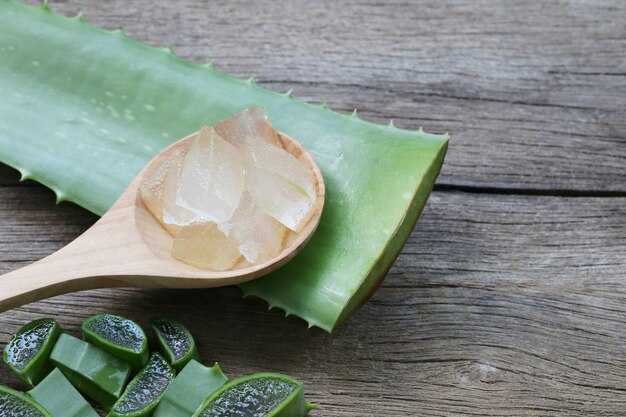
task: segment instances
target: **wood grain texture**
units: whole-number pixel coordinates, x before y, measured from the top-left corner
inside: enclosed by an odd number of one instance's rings
[[[24,322],[43,315],[56,316],[65,330],[77,336],[81,321],[93,314],[107,312],[129,316],[147,327],[150,316],[169,313],[188,323],[197,340],[205,362],[217,360],[230,376],[270,370],[293,374],[305,381],[308,394],[321,405],[314,416],[396,416],[493,415],[497,416],[560,415],[622,415],[626,402],[626,290],[623,283],[626,266],[626,198],[572,198],[435,192],[407,246],[376,296],[332,336],[316,329],[310,330],[297,318],[284,319],[279,311],[267,311],[259,300],[240,300],[241,292],[235,288],[204,290],[95,290],[53,298],[1,314],[0,341],[5,342]],[[3,238],[0,244],[0,273],[17,267],[68,242],[96,218],[67,204],[54,208],[52,193],[40,187],[0,187],[0,215]],[[5,367],[0,367],[0,380],[14,386],[20,386]]]
[[[110,28],[121,27],[131,36],[157,46],[171,44],[176,54],[200,62],[212,60],[218,69],[240,77],[255,76],[261,84],[282,92],[292,89],[296,96],[311,102],[329,101],[331,108],[348,113],[357,107],[363,118],[387,124],[390,118],[399,127],[451,133],[451,146],[439,183],[451,186],[554,190],[564,193],[609,191],[626,193],[626,23],[626,3],[619,1],[554,0],[549,5],[531,0],[513,1],[309,1],[303,0],[246,2],[242,0],[155,2],[114,0],[105,2],[71,1],[53,3],[53,8],[65,14],[75,14],[81,8],[88,19],[98,26]]]
[[[355,106],[366,119],[383,122],[393,117],[396,126],[452,133],[449,153],[439,184],[408,243],[382,287],[362,309],[333,335],[305,327],[299,319],[286,318],[254,299],[242,301],[237,288],[206,290],[95,290],[53,298],[0,314],[0,343],[27,321],[45,314],[57,317],[66,331],[77,335],[83,318],[106,311],[129,316],[146,326],[151,315],[172,313],[188,324],[197,338],[205,363],[216,359],[231,377],[259,371],[282,371],[303,379],[309,397],[321,405],[311,416],[357,417],[382,416],[623,416],[626,405],[626,53],[626,5],[618,0],[532,2],[461,1],[347,2],[264,1],[94,2],[69,0],[51,5],[67,15],[83,9],[89,20],[108,28],[123,26],[130,35],[156,45],[171,43],[178,54],[200,62],[211,57],[219,69],[240,76],[256,75],[260,83],[315,102],[328,100],[332,108],[350,112]],[[63,246],[97,219],[69,203],[54,206],[53,193],[31,183],[19,183],[17,172],[0,165],[0,273],[20,267]],[[19,388],[18,380],[0,366],[0,381]]]

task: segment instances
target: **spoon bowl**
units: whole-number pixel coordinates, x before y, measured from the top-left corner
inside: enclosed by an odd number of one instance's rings
[[[174,239],[151,214],[142,202],[140,184],[157,169],[163,161],[179,148],[184,147],[196,136],[196,132],[174,143],[152,159],[134,179],[111,208],[90,228],[68,245],[47,257],[28,266],[0,276],[0,312],[31,302],[60,294],[87,289],[122,287],[165,288],[205,288],[232,285],[254,279],[276,270],[294,257],[311,238],[319,223],[325,199],[325,188],[322,174],[310,153],[294,139],[279,131],[279,137],[285,150],[302,162],[312,173],[317,195],[317,199],[302,230],[297,233],[289,233],[282,251],[274,258],[259,264],[249,265],[243,261],[226,271],[213,271],[194,267],[173,258],[171,252]]]

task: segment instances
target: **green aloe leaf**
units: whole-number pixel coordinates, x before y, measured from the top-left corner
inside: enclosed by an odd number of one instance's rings
[[[311,151],[324,175],[327,188],[327,202],[318,231],[303,252],[281,270],[242,286],[245,295],[259,296],[271,304],[329,331],[351,315],[376,289],[402,247],[426,201],[444,160],[448,137],[372,124],[351,116],[334,113],[325,106],[315,106],[260,87],[249,81],[239,80],[220,73],[208,65],[198,65],[175,56],[170,49],[151,47],[126,37],[120,30],[106,31],[90,26],[81,16],[66,18],[51,12],[48,7],[28,7],[9,0],[0,0],[0,123],[0,160],[20,170],[24,178],[32,178],[52,188],[60,200],[70,200],[102,215],[149,159],[175,140],[251,106],[265,107],[273,125],[301,142]]]

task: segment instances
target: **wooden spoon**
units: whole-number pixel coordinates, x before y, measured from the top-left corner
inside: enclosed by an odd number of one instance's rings
[[[139,187],[143,180],[157,169],[163,160],[195,137],[195,133],[170,146],[155,157],[135,178],[112,207],[90,228],[70,244],[49,256],[28,266],[0,276],[0,312],[31,302],[60,294],[87,289],[122,287],[169,288],[202,288],[232,285],[259,277],[275,270],[293,258],[309,240],[318,226],[325,198],[325,188],[321,172],[309,152],[294,139],[283,133],[278,133],[284,148],[310,169],[314,177],[317,194],[317,201],[306,224],[299,233],[289,233],[284,249],[278,256],[261,264],[250,266],[237,265],[231,270],[218,272],[197,268],[181,262],[171,256],[173,238],[148,211],[143,203]]]

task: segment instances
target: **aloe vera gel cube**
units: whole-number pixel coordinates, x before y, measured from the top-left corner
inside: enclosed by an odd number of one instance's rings
[[[71,383],[83,394],[97,402],[105,409],[109,409],[121,395],[131,373],[131,365],[115,357],[101,349],[86,342],[66,334],[61,334],[51,354],[51,359]]]

